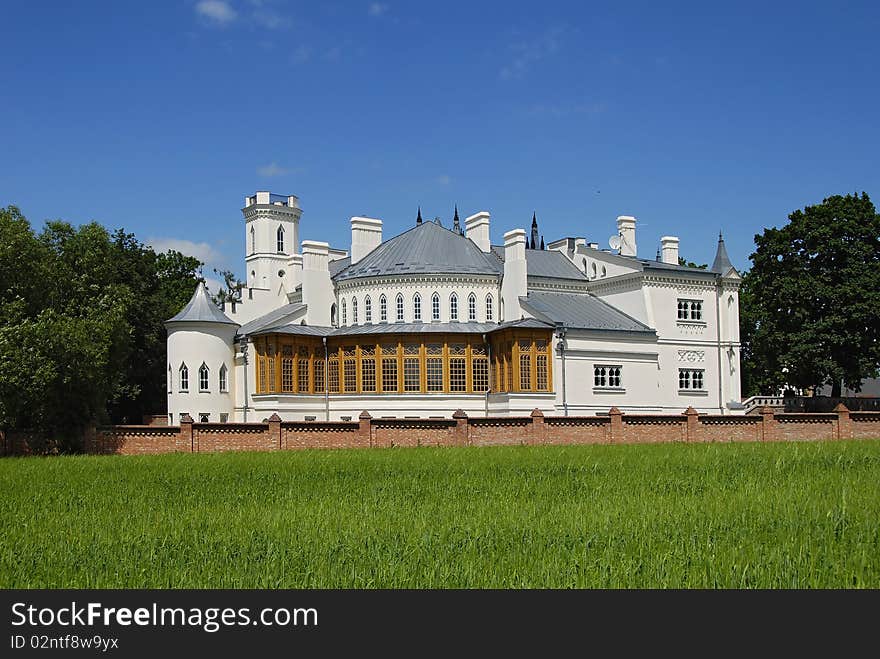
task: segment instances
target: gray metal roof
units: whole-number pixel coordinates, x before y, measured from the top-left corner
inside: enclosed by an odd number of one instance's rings
[[[527,275],[530,276],[587,281],[588,279],[577,267],[574,263],[558,250],[525,249],[527,268]],[[503,269],[504,253],[504,247],[499,245],[492,245],[492,253],[501,263]]]
[[[501,270],[496,259],[482,252],[471,240],[433,222],[425,222],[381,244],[355,264],[340,270],[333,278],[338,281],[356,278],[400,274],[476,274],[497,275]]]
[[[339,272],[343,270],[349,266],[351,261],[351,256],[340,259],[334,260],[329,262],[329,271],[332,278]]]
[[[330,327],[314,326],[298,324],[288,324],[279,326],[262,328],[251,333],[250,336],[254,336],[264,334],[281,334],[307,336],[326,336],[332,333],[334,328]]]
[[[673,264],[669,264],[658,261],[639,259],[644,269],[647,270],[651,269],[655,270],[674,271],[686,273],[703,274],[714,274],[705,268],[695,268]]]
[[[724,275],[733,267],[726,250],[725,243],[720,232],[716,255],[710,270],[712,272]]]
[[[228,318],[213,302],[208,295],[204,282],[200,281],[192,297],[186,306],[176,315],[166,321],[166,324],[180,322],[209,322],[236,325],[239,324]]]
[[[302,310],[306,309],[307,305],[300,303],[289,303],[251,321],[240,327],[237,333],[240,335],[245,335],[254,333],[258,331],[283,325],[286,318]]]
[[[422,334],[439,333],[467,333],[474,334],[490,332],[499,328],[499,324],[491,323],[462,322],[438,323],[380,323],[341,327],[333,330],[330,334],[334,336],[360,335],[367,334],[418,333]]]
[[[565,327],[577,329],[604,330],[648,333],[655,334],[654,330],[642,323],[591,294],[584,294],[541,292],[532,291],[526,296],[519,298],[521,304],[540,319],[555,323],[562,323]]]

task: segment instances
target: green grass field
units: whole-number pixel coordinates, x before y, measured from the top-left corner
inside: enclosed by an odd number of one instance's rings
[[[139,457],[72,457],[0,459],[0,588],[349,588],[694,587],[825,588],[880,587],[880,441],[805,443],[355,450]]]

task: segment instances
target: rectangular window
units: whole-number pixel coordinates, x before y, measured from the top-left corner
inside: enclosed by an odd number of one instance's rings
[[[330,357],[328,364],[328,375],[329,393],[339,393],[339,361],[338,357]]]
[[[382,360],[382,384],[383,392],[397,392],[398,388],[398,376],[397,361],[396,357],[384,357]]]
[[[520,353],[520,391],[529,391],[532,389],[531,366],[531,353]]]
[[[302,350],[297,364],[298,384],[298,391],[301,393],[309,393],[309,362],[307,353],[303,354]]]
[[[267,361],[266,357],[259,357],[258,360],[258,372],[259,391],[264,394],[267,390],[266,375],[267,368],[266,361]]]
[[[228,413],[220,413],[219,415],[221,424],[222,423],[227,423],[228,421]]]
[[[539,391],[548,391],[548,358],[546,354],[538,354],[536,357],[536,389]]]
[[[704,370],[700,369],[679,369],[679,390],[703,390],[704,386]]]
[[[293,347],[289,345],[282,346],[282,392],[294,392],[294,370]]]
[[[267,361],[268,379],[267,383],[268,387],[265,391],[272,392],[276,391],[275,368],[275,360],[274,349],[270,349],[267,354]]]
[[[489,381],[488,377],[489,373],[488,364],[488,360],[483,357],[474,357],[472,361],[472,375],[473,391],[480,393],[485,392],[489,387]]]
[[[443,391],[443,366],[442,357],[426,357],[426,364],[427,392],[438,392]]]
[[[353,357],[345,357],[343,366],[344,384],[344,391],[347,393],[357,392],[356,367],[356,359]]]
[[[324,376],[325,368],[325,361],[316,359],[314,365],[314,389],[315,393],[324,393],[325,389],[325,380]]]
[[[679,299],[677,306],[677,320],[683,320],[702,321],[702,301],[698,300]]]
[[[594,365],[594,387],[601,388],[621,388],[621,366],[617,365]]]
[[[450,381],[450,391],[455,392],[462,392],[466,391],[466,357],[449,357]]]
[[[369,358],[363,358],[361,364],[362,391],[367,392],[376,392],[376,362],[375,358],[371,357]]]
[[[411,392],[417,392],[421,390],[420,381],[420,361],[418,357],[404,357],[404,391]]]

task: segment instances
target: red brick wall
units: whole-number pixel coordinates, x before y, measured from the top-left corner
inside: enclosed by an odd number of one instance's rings
[[[179,426],[115,426],[88,431],[83,438],[84,452],[95,454],[151,454],[179,452],[264,451],[316,448],[359,448],[405,446],[474,446],[552,444],[761,441],[789,441],[880,438],[880,412],[848,412],[844,407],[831,414],[776,413],[768,409],[755,416],[700,415],[691,408],[678,415],[626,415],[613,408],[606,416],[584,417],[545,417],[537,409],[528,417],[469,417],[457,411],[451,419],[374,419],[365,412],[357,422],[283,422],[275,413],[265,423],[199,424],[185,422]],[[52,443],[34,441],[26,432],[0,436],[0,450],[8,456],[52,452]]]

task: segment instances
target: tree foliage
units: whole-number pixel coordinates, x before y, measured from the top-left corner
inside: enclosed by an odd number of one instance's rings
[[[34,430],[71,439],[89,422],[123,421],[138,422],[143,414],[165,408],[165,320],[175,314],[186,302],[197,284],[200,261],[176,252],[157,254],[121,229],[112,234],[95,222],[77,228],[63,221],[49,221],[38,236],[16,206],[0,209],[0,417],[1,428]]]
[[[755,238],[756,250],[750,257],[754,265],[745,276],[740,295],[744,393],[772,393],[786,386],[803,389],[831,384],[833,395],[840,395],[841,383],[858,392],[862,379],[876,376],[880,357],[880,218],[866,193],[828,197],[820,204],[795,211],[789,217],[789,223],[781,228],[769,228]]]
[[[708,268],[708,264],[697,264],[693,262],[687,260],[679,255],[678,261],[678,265],[691,268],[702,269],[704,270]]]

